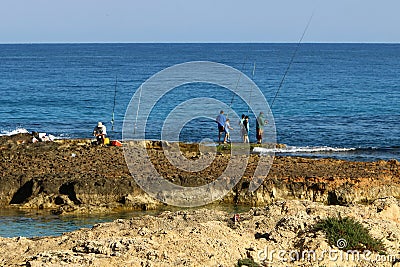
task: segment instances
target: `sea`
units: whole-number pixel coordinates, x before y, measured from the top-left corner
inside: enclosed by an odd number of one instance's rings
[[[287,146],[275,151],[277,155],[303,156],[316,158],[323,157],[357,161],[400,160],[400,44],[332,43],[135,43],[89,43],[85,44],[0,44],[0,135],[10,135],[23,132],[45,132],[60,139],[81,138],[92,138],[93,129],[99,120],[106,125],[108,134],[111,139],[121,140],[126,110],[133,97],[147,80],[157,73],[177,64],[200,61],[224,64],[243,73],[259,88],[269,105],[276,131],[276,142]],[[146,139],[161,139],[160,133],[163,122],[171,111],[183,101],[199,97],[214,98],[235,110],[238,115],[247,114],[250,118],[250,141],[255,143],[255,115],[229,89],[211,84],[193,83],[178,87],[157,102],[146,124]],[[181,142],[198,142],[205,139],[218,141],[218,132],[215,121],[198,116],[185,124],[178,136]],[[7,213],[0,216],[1,224],[14,217]],[[3,233],[0,228],[0,236],[13,236],[19,233]],[[143,102],[152,94],[139,95]],[[218,115],[219,108],[206,111]],[[43,235],[30,230],[24,234]],[[237,120],[231,124],[237,128]],[[15,218],[26,218],[17,214]]]
[[[240,71],[254,82],[264,95],[270,106],[276,129],[276,142],[287,145],[286,149],[276,150],[277,154],[316,157],[327,157],[363,161],[400,159],[400,44],[390,44],[250,43],[149,43],[131,44],[106,43],[102,44],[0,44],[0,135],[9,135],[20,132],[45,132],[60,138],[91,138],[93,129],[100,120],[107,126],[109,137],[118,140],[122,138],[122,128],[126,110],[133,96],[143,83],[158,72],[177,64],[195,61],[208,61],[224,64]],[[180,134],[180,142],[197,142],[207,138],[217,141],[218,135],[215,122],[208,120],[195,120],[185,125]],[[165,108],[155,108],[164,112],[150,117],[147,138],[160,139],[160,120],[181,101],[182,90],[177,90],[171,96],[158,103]],[[199,88],[187,86],[183,88],[186,96],[193,97],[211,96],[233,107],[238,98],[224,88],[204,85]],[[250,126],[254,127],[256,114],[250,114]],[[255,129],[250,130],[250,141],[255,142]],[[244,108],[237,110],[239,115],[249,110]],[[220,110],[215,110],[216,117]]]

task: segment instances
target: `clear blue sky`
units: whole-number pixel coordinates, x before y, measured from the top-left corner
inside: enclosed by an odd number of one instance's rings
[[[240,0],[1,0],[0,19],[0,43],[85,42],[298,42],[301,35],[311,15],[316,10],[303,42],[400,42],[400,0]]]

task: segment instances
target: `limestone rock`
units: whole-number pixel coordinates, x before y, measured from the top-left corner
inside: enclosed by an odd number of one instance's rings
[[[321,203],[295,200],[277,201],[264,207],[258,207],[240,214],[240,219],[232,228],[232,215],[225,212],[207,209],[183,210],[172,212],[164,212],[157,216],[146,216],[129,219],[119,219],[113,222],[98,224],[89,229],[83,229],[55,237],[48,237],[36,239],[26,238],[0,238],[0,266],[62,266],[67,265],[78,266],[234,266],[239,260],[248,258],[264,266],[393,266],[400,257],[399,239],[400,235],[400,223],[395,221],[389,216],[382,216],[382,212],[387,209],[397,210],[399,203],[395,198],[382,198],[368,206],[357,204],[346,206],[325,205]],[[354,254],[347,255],[335,246],[330,246],[323,232],[313,230],[314,226],[320,219],[337,215],[354,217],[369,230],[374,237],[381,238],[385,243],[387,255],[380,255],[376,253],[368,254],[368,261],[354,259]]]

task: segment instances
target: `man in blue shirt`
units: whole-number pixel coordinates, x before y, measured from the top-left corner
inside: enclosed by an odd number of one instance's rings
[[[218,138],[219,144],[221,141],[220,142],[221,137],[221,134],[225,132],[224,129],[224,128],[226,121],[226,115],[225,117],[224,112],[225,111],[221,110],[219,115],[217,116],[216,121],[218,124],[218,132],[219,130]]]

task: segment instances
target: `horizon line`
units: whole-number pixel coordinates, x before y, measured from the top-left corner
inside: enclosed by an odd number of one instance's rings
[[[216,42],[198,42],[194,41],[190,42],[180,42],[182,41],[170,42],[165,41],[159,42],[102,42],[94,41],[92,42],[0,42],[0,45],[13,45],[33,44],[31,45],[40,44],[295,44],[299,43],[294,41],[290,42],[277,41],[265,42],[220,42],[214,41]],[[303,42],[300,44],[400,44],[400,42],[383,42],[379,41],[373,42],[322,42],[316,41],[314,42]]]

